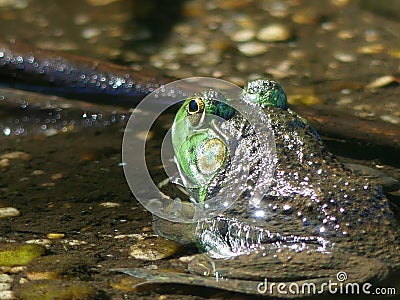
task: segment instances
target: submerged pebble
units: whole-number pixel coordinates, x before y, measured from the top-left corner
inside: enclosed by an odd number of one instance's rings
[[[0,171],[4,171],[5,170],[9,167],[10,161],[9,159],[3,158],[4,159],[0,159]]]
[[[5,291],[0,291],[0,299],[5,300],[11,300],[16,299],[14,295],[14,292],[9,290],[3,290]]]
[[[15,159],[30,160],[32,159],[31,155],[25,152],[19,151],[14,151],[16,152],[11,152],[0,155],[0,159],[7,159],[11,160]]]
[[[267,52],[268,48],[269,47],[265,44],[260,42],[254,42],[256,41],[252,42],[248,42],[241,44],[240,44],[237,46],[240,52],[245,55],[250,57],[252,56],[256,56],[264,53]]]
[[[147,237],[138,241],[138,242],[130,247],[130,255],[136,259],[143,260],[151,261],[163,259],[171,256],[177,252],[180,248],[180,245],[172,241],[163,238],[158,236],[152,237]]]
[[[4,207],[0,208],[0,219],[9,218],[11,218],[19,216],[20,214],[19,210],[15,208],[11,207]]]
[[[255,37],[256,33],[251,29],[242,29],[231,34],[230,37],[232,41],[237,42],[246,42],[250,41]]]
[[[374,80],[368,84],[367,84],[366,88],[369,89],[375,89],[383,87],[395,82],[400,82],[400,80],[397,79],[393,76],[389,75],[385,75]]]
[[[280,24],[270,24],[260,29],[260,30],[257,34],[257,39],[261,41],[270,42],[281,42],[289,40],[292,36],[292,34],[288,27],[284,25]]]

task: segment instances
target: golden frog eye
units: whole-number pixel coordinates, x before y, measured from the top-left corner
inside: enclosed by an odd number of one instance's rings
[[[189,102],[186,107],[187,113],[187,118],[192,127],[197,127],[201,125],[203,120],[204,120],[205,110],[204,112],[205,107],[205,103],[203,98],[198,96],[192,98]]]
[[[187,109],[188,115],[194,115],[192,114],[202,113],[204,110],[204,106],[205,106],[203,98],[199,97],[194,97],[194,98],[190,100],[187,106]]]

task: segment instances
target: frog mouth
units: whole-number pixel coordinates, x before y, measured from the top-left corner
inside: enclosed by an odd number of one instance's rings
[[[209,252],[213,258],[229,258],[257,251],[268,253],[278,252],[284,249],[289,249],[298,252],[307,251],[311,250],[326,253],[330,253],[331,243],[322,237],[318,236],[306,236],[294,234],[282,234],[274,232],[262,227],[254,226],[241,222],[235,219],[220,216],[213,219],[202,222],[197,225],[196,234],[199,238],[202,250]]]

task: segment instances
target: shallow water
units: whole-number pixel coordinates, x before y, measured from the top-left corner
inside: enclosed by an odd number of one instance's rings
[[[177,1],[177,9],[166,10],[169,1],[151,1],[142,4],[138,1],[118,0],[106,5],[96,5],[102,1],[0,1],[1,38],[27,42],[34,46],[88,56],[131,66],[135,69],[150,65],[161,73],[181,78],[188,76],[215,76],[241,85],[248,79],[262,76],[278,80],[287,92],[293,104],[316,108],[339,119],[344,112],[355,118],[355,128],[360,120],[400,127],[399,85],[396,81],[372,89],[367,86],[379,77],[400,74],[399,10],[394,7],[387,14],[387,8],[371,6],[370,1],[214,1]],[[113,105],[96,104],[10,89],[0,89],[0,128],[2,132],[0,154],[21,151],[31,154],[31,160],[14,159],[10,162],[10,166],[0,173],[0,206],[11,206],[20,209],[21,216],[0,222],[0,239],[23,241],[44,237],[51,232],[64,232],[68,240],[82,240],[84,245],[67,245],[55,240],[50,250],[54,253],[63,253],[67,247],[70,253],[84,253],[95,258],[99,265],[93,281],[113,299],[120,299],[125,295],[148,300],[166,293],[172,295],[183,293],[181,299],[200,299],[220,295],[218,291],[208,291],[178,287],[174,290],[161,287],[151,292],[123,292],[110,288],[107,282],[110,267],[141,267],[152,263],[135,260],[129,256],[129,239],[118,240],[113,238],[117,234],[141,234],[151,228],[151,216],[133,197],[124,178],[121,165],[121,148],[123,129],[130,110]],[[400,180],[399,160],[397,156],[388,156],[385,147],[376,147],[372,144],[340,139],[333,132],[324,137],[331,150],[349,160],[376,167]],[[165,176],[160,168],[158,143],[163,137],[161,131],[155,130],[148,150],[148,163],[154,171],[155,181],[161,181]],[[279,23],[292,34],[286,39],[275,42],[262,42],[257,35],[269,23]],[[98,205],[104,202],[118,202],[121,206],[111,209]],[[163,128],[168,129],[173,118],[171,113],[162,120]],[[400,141],[394,139],[391,151],[399,151]],[[400,285],[394,275],[385,286]],[[253,50],[259,48],[259,54],[245,52],[248,42]],[[157,27],[154,21],[164,17]],[[228,298],[236,295],[226,294]]]

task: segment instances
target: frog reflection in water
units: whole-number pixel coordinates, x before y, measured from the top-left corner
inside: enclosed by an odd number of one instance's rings
[[[159,276],[151,271],[137,272],[126,272],[156,282],[189,283],[248,293],[257,293],[258,284],[268,277],[268,282],[326,283],[330,280],[338,282],[336,276],[338,272],[346,272],[349,282],[374,282],[385,277],[391,269],[398,267],[400,250],[398,225],[389,203],[382,190],[365,179],[356,176],[328,151],[312,126],[288,108],[285,94],[277,83],[266,80],[256,80],[249,83],[245,89],[244,97],[249,105],[262,107],[274,136],[276,145],[276,163],[271,185],[260,202],[249,204],[249,196],[256,187],[263,167],[257,157],[257,150],[262,142],[257,139],[253,127],[244,121],[243,117],[227,105],[217,101],[223,94],[210,90],[186,100],[178,112],[175,121],[176,126],[173,141],[180,172],[184,180],[202,184],[202,187],[189,190],[193,199],[201,201],[214,194],[224,185],[229,174],[230,159],[228,153],[215,130],[198,132],[197,127],[207,125],[208,114],[217,115],[223,119],[225,128],[230,128],[247,150],[249,155],[257,158],[251,160],[248,187],[230,208],[220,215],[197,224],[195,229],[186,224],[180,224],[158,219],[154,225],[156,232],[171,239],[182,241],[186,232],[206,253],[196,255],[187,266],[191,274],[168,274]]]

